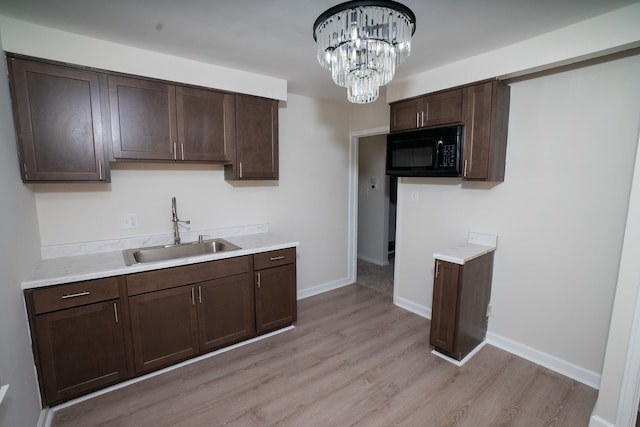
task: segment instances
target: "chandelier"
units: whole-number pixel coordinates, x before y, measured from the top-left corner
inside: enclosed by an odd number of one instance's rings
[[[409,56],[411,49],[411,37],[415,31],[415,15],[408,7],[394,1],[384,0],[377,1],[355,0],[339,4],[322,13],[316,20],[313,26],[314,39],[317,43],[317,58],[321,65],[331,71],[333,81],[339,86],[346,87],[348,100],[353,103],[370,103],[378,98],[380,86],[384,86],[392,80],[396,67]]]

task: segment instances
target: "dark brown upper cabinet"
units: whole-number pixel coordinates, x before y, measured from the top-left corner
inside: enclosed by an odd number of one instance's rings
[[[225,180],[278,180],[278,101],[269,99],[243,95],[235,95],[235,146],[233,152],[231,164],[225,166]]]
[[[108,78],[109,88],[111,132],[113,147],[113,159],[166,160],[177,160],[177,138],[175,104],[175,87],[164,83],[120,76],[110,75]]]
[[[233,95],[202,89],[183,86],[178,86],[152,80],[110,75],[109,86],[113,156],[115,160],[201,161],[227,163],[230,159],[231,146],[233,137]]]
[[[510,87],[501,81],[494,80],[464,88],[464,150],[463,178],[467,180],[504,181],[510,96]]]
[[[8,56],[11,90],[22,178],[24,182],[67,181],[110,182],[110,173],[105,138],[106,123],[101,103],[106,97],[104,77],[97,72]]]
[[[391,132],[422,128],[437,126],[461,122],[462,118],[462,89],[457,89],[437,93],[394,103],[390,105],[391,117],[390,128]]]
[[[180,150],[179,159],[193,161],[208,161],[226,163],[230,162],[235,126],[234,103],[235,95],[194,88],[178,86],[176,88],[178,146]]]
[[[426,127],[436,127],[460,124],[464,125],[463,168],[462,176],[463,180],[504,182],[510,95],[510,87],[502,81],[491,80],[479,83],[396,102],[390,104],[390,132],[397,132]]]

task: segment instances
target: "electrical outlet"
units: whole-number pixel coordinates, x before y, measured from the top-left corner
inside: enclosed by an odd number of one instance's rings
[[[134,229],[138,227],[138,218],[137,214],[133,213],[134,214],[128,214],[122,215],[121,220],[121,228],[124,229]]]

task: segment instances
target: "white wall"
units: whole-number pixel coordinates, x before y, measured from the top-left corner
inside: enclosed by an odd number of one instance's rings
[[[110,42],[41,26],[0,15],[0,27],[2,31],[3,49],[11,52],[108,70],[169,80],[281,100],[286,100],[287,90],[286,80],[261,75],[186,59]]]
[[[304,296],[316,287],[343,283],[347,276],[347,221],[349,106],[294,95],[287,101],[281,101],[279,109],[280,180],[276,182],[228,182],[224,180],[222,166],[201,165],[131,164],[113,166],[111,184],[39,184],[34,187],[40,234],[43,245],[48,245],[170,233],[170,198],[176,195],[180,217],[191,220],[191,231],[268,223],[272,231],[299,240],[298,289]],[[219,82],[236,86],[222,88],[249,93],[259,86],[263,97],[273,90],[274,98],[285,99],[281,94],[282,80],[235,71],[231,80],[227,79],[230,70],[162,54],[76,35],[1,17],[3,36],[7,36],[5,49],[19,53],[35,55],[113,70],[129,72],[219,88]],[[129,213],[138,214],[139,227],[132,230],[121,230],[120,217]]]
[[[387,183],[388,179],[385,175],[386,135],[377,135],[359,139],[358,149],[359,153],[358,184],[358,235],[357,252],[358,258],[379,265],[388,265],[388,223],[389,195]],[[376,181],[376,189],[372,188],[371,179]]]
[[[20,284],[27,271],[39,257],[40,247],[34,197],[28,186],[23,185],[20,178],[11,107],[8,87],[6,61],[0,68],[0,194],[2,198],[0,205],[0,234],[2,241],[0,250],[0,383],[11,385],[0,408],[0,426],[35,426],[41,410],[34,369],[23,297]]]
[[[506,78],[525,75],[537,71],[545,70],[613,53],[640,46],[640,2],[578,23],[573,25],[489,52],[485,53],[402,79],[393,80],[386,88],[386,100],[390,102],[438,90],[491,78]]]
[[[640,55],[511,82],[511,101],[505,182],[497,185],[466,183],[451,179],[402,179],[399,188],[399,209],[396,269],[396,291],[399,297],[423,307],[425,313],[430,313],[433,272],[432,252],[464,242],[469,231],[497,234],[499,238],[495,261],[492,298],[495,313],[488,326],[491,333],[567,362],[597,382],[602,367],[616,282],[640,122]],[[410,201],[415,193],[419,202]]]

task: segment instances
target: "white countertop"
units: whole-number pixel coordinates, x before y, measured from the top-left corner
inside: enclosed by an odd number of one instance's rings
[[[473,259],[486,254],[495,250],[495,246],[489,246],[470,243],[465,243],[467,244],[460,245],[436,252],[433,255],[435,259],[451,262],[457,264],[463,265],[467,262]]]
[[[497,237],[498,236],[471,232],[468,237],[468,242],[464,244],[438,251],[433,254],[434,258],[440,260],[462,265],[471,260],[496,250],[497,244]]]
[[[240,247],[242,249],[232,251],[194,256],[171,260],[132,265],[128,267],[125,263],[122,250],[82,255],[66,256],[41,260],[31,274],[22,283],[22,289],[26,289],[80,281],[160,269],[208,261],[235,257],[268,251],[299,246],[298,242],[270,233],[262,233],[224,237],[224,239]]]

